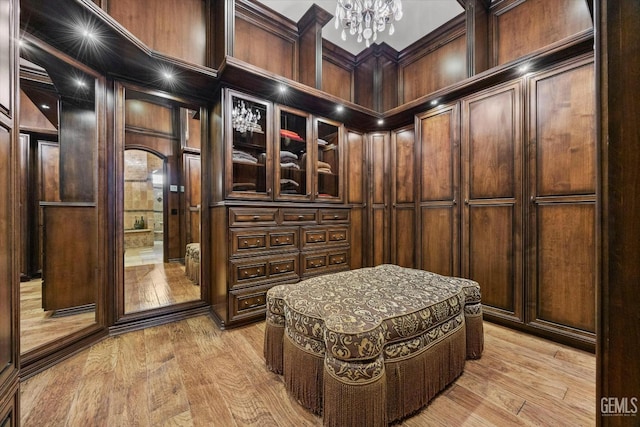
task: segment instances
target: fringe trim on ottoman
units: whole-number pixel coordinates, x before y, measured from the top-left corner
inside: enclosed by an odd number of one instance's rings
[[[274,325],[267,321],[265,324],[265,331],[264,348],[263,350],[267,368],[273,372],[279,374],[283,374],[283,348],[284,326]]]
[[[286,388],[291,394],[300,404],[316,414],[322,414],[322,396],[324,355],[320,356],[307,352],[295,345],[287,335],[283,341],[284,376]]]
[[[466,331],[466,354],[468,359],[479,359],[483,351],[484,344],[483,329],[483,318],[481,312],[480,314],[471,316],[467,314],[465,317]]]
[[[417,411],[426,405],[434,396],[445,388],[463,372],[466,356],[466,350],[465,327],[460,327],[459,329],[448,334],[440,341],[431,346],[421,353],[402,360],[385,362],[388,399],[387,400],[387,415],[390,422],[403,418]]]
[[[386,399],[386,382],[384,373],[375,381],[360,385],[345,384],[326,372],[324,378],[324,404],[323,425],[330,427],[370,427],[387,426]]]

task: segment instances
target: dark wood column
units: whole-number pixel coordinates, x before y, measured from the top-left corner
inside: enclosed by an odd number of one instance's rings
[[[322,29],[333,17],[332,15],[314,3],[301,18],[297,24],[299,35],[299,41],[298,45],[299,53],[299,82],[309,86],[320,89],[322,88]]]
[[[640,66],[640,39],[637,34],[640,17],[640,3],[636,0],[597,0],[595,6],[597,82],[599,89],[599,136],[601,151],[602,223],[603,228],[601,286],[599,294],[599,314],[597,340],[597,396],[598,426],[620,426],[637,425],[640,415],[640,365],[637,360],[640,349],[640,262],[640,194],[637,189],[640,178],[640,148],[637,143],[640,139],[640,107],[637,96],[640,91],[640,84],[637,73]],[[624,416],[623,409],[636,412]]]
[[[488,29],[489,5],[492,0],[466,0],[464,6],[466,13],[467,60],[467,66],[468,78],[488,69],[488,54],[489,50],[488,39]]]

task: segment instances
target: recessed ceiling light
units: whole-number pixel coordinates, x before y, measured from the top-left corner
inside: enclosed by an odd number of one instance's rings
[[[287,91],[287,87],[285,85],[281,85],[279,86],[279,90],[282,94],[283,93]]]
[[[377,124],[380,125],[384,124],[384,120],[382,119],[378,119]]]
[[[50,109],[50,106],[46,104],[42,104],[41,107],[42,109],[46,110]]]
[[[338,105],[336,108],[337,113],[338,112],[342,112],[344,111],[344,107],[342,105]]]
[[[433,106],[439,105],[438,104],[438,100],[436,99],[433,100],[429,103]]]
[[[84,81],[78,78],[77,80],[76,78],[76,85],[80,87],[85,87],[85,85],[86,85]]]
[[[165,71],[164,70],[163,75],[164,79],[167,80],[171,80],[175,77],[174,76],[171,72]]]
[[[529,69],[529,65],[525,64],[524,64],[519,67],[519,71],[522,73],[526,73]]]

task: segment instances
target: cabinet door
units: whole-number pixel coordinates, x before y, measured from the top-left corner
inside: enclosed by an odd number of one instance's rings
[[[346,193],[347,201],[352,207],[350,214],[351,222],[351,265],[354,269],[363,267],[366,263],[367,253],[365,249],[367,246],[367,210],[365,209],[367,200],[367,173],[366,163],[367,159],[366,152],[366,139],[363,134],[348,130],[345,145],[346,161],[345,165],[347,184]]]
[[[314,125],[315,135],[314,142],[316,157],[316,161],[314,171],[314,195],[316,199],[324,201],[339,202],[343,201],[343,186],[342,177],[343,173],[342,152],[342,137],[344,130],[341,124],[323,119],[314,119]]]
[[[185,217],[186,239],[186,243],[200,242],[200,220],[201,198],[201,163],[199,154],[185,154],[183,156],[184,165],[185,199],[186,214]],[[156,231],[162,231],[157,228]]]
[[[271,141],[272,111],[271,104],[252,97],[229,90],[227,90],[226,95],[225,125],[227,142],[226,157],[226,189],[227,197],[232,198],[259,199],[271,199],[273,190],[272,185],[272,145]]]
[[[459,199],[460,161],[459,134],[459,108],[456,104],[442,107],[416,118],[416,128],[418,132],[418,165],[420,172],[420,196],[419,201],[420,211],[420,235],[419,250],[420,268],[440,274],[456,276],[460,275]]]
[[[522,233],[522,150],[521,87],[519,82],[499,87],[463,100],[462,107],[463,130],[461,151],[462,165],[462,194],[464,201],[462,212],[462,257],[463,275],[477,281],[482,288],[482,300],[492,314],[519,321],[523,321]]]
[[[371,133],[368,138],[369,175],[368,204],[368,241],[366,247],[368,251],[368,266],[374,266],[390,262],[389,233],[389,213],[388,200],[390,191],[389,186],[389,133]]]
[[[415,268],[415,238],[416,234],[415,213],[415,131],[413,126],[396,130],[392,132],[391,157],[391,200],[392,204],[391,217],[391,262],[401,266]]]
[[[313,135],[311,128],[311,118],[307,113],[283,106],[276,106],[276,148],[274,154],[276,200],[311,200],[313,196],[313,182],[314,164],[317,160],[314,152]]]
[[[536,302],[529,312],[530,321],[542,328],[564,329],[593,341],[595,337],[595,301],[597,269],[596,170],[594,67],[591,59],[535,76],[530,80],[530,156],[529,179],[530,219],[529,226],[533,249],[529,260],[528,277],[531,284],[529,299]]]

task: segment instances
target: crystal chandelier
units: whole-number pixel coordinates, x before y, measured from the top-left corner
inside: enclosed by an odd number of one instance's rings
[[[258,122],[261,118],[260,110],[251,111],[251,109],[246,106],[244,101],[239,100],[234,107],[232,111],[232,128],[241,133],[244,133],[248,131],[253,132],[262,132],[262,128]]]
[[[394,34],[394,28],[393,21],[399,21],[403,16],[401,0],[338,0],[336,10],[335,25],[336,29],[343,28],[341,36],[343,41],[347,39],[347,29],[350,35],[357,35],[358,42],[362,42],[363,38],[367,47],[370,46],[371,41],[376,41],[378,32],[384,32],[388,24],[389,26],[389,35]]]

